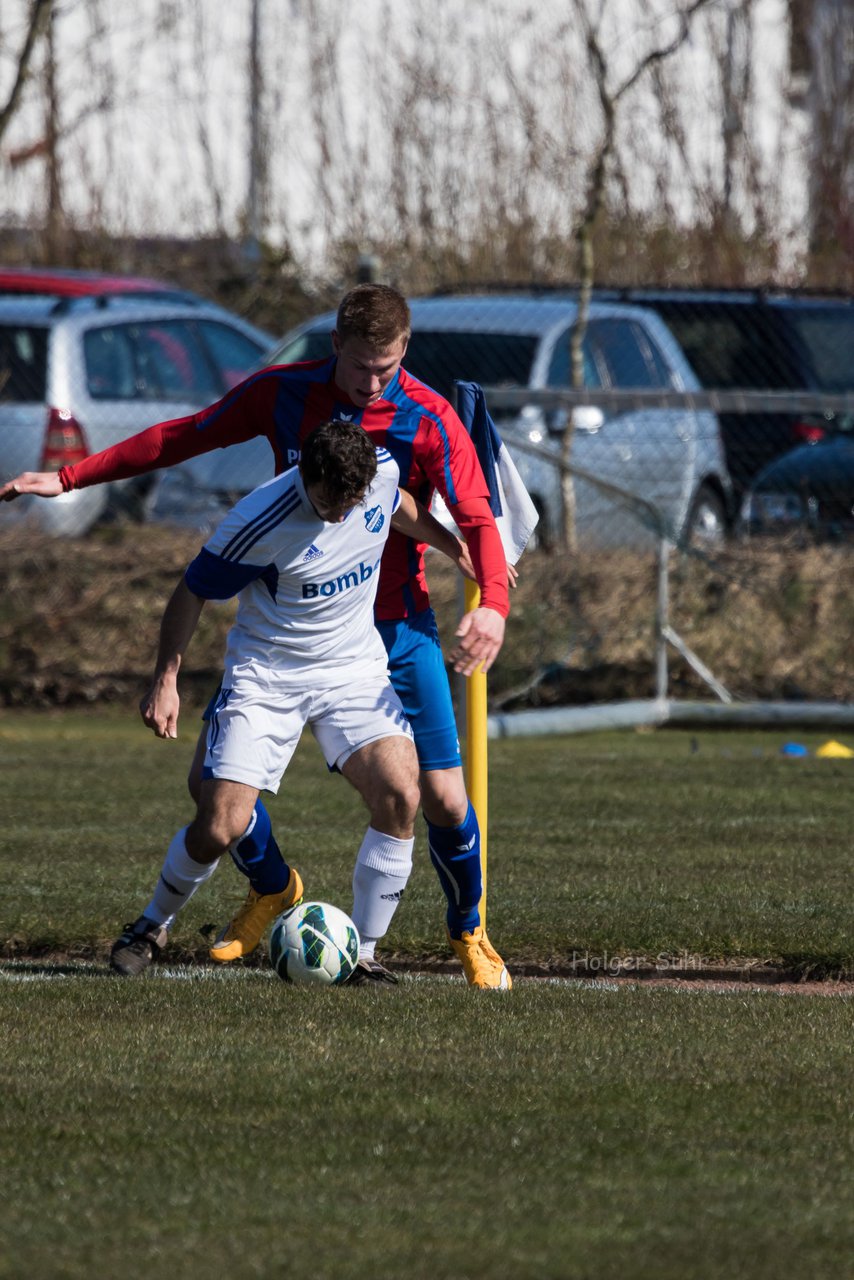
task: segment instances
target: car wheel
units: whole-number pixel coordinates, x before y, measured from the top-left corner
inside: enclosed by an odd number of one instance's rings
[[[727,530],[726,510],[723,499],[717,491],[710,486],[705,484],[700,486],[693,500],[685,528],[685,540],[696,546],[720,546],[724,541]]]

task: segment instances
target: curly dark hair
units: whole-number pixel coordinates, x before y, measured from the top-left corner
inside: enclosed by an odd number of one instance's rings
[[[320,485],[329,501],[347,503],[361,498],[375,477],[377,469],[376,448],[361,426],[348,421],[334,420],[319,425],[303,444],[299,465],[305,485]]]

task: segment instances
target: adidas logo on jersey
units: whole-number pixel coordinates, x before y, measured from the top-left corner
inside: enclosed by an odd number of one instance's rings
[[[323,556],[323,551],[318,548],[312,543],[303,556],[303,562],[309,562]]]
[[[372,533],[379,533],[383,527],[385,522],[385,517],[380,506],[376,506],[366,511],[364,517],[367,530]]]

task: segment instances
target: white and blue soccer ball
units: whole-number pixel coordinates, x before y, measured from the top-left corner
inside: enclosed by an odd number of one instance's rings
[[[331,904],[312,901],[301,903],[283,913],[274,922],[270,937],[269,949],[272,965],[279,976],[286,982],[315,985],[341,984],[349,978],[357,964],[359,952],[359,935],[355,924],[345,912]]]

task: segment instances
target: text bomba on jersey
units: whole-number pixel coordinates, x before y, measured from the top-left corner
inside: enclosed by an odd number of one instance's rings
[[[361,560],[356,568],[339,575],[335,578],[320,582],[303,582],[302,587],[302,599],[315,599],[319,597],[329,597],[356,587],[368,581],[379,570],[380,559],[373,564],[366,564]]]

